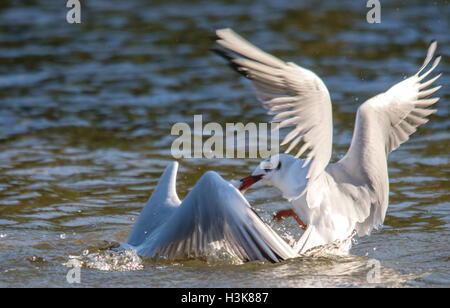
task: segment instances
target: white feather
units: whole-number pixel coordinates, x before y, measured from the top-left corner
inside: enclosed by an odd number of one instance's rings
[[[182,202],[176,197],[175,180],[178,166],[176,162],[168,166],[152,196],[144,208],[130,234],[127,244],[131,245],[143,256],[153,258],[177,259],[206,256],[214,249],[224,249],[233,256],[243,261],[259,260],[277,262],[297,256],[296,252],[268,226],[260,218],[253,210],[240,192],[231,184],[222,179],[217,173],[210,171],[204,174]]]

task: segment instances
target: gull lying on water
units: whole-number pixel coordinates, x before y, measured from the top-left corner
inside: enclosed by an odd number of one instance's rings
[[[440,74],[428,80],[423,81],[438,65],[441,57],[436,57],[428,70],[423,72],[433,59],[437,44],[431,42],[424,63],[417,73],[362,104],[358,109],[352,142],[346,155],[336,163],[329,163],[332,149],[332,121],[331,100],[326,86],[316,74],[291,62],[284,62],[252,45],[230,29],[223,29],[216,32],[221,49],[215,50],[222,56],[227,59],[232,67],[252,81],[257,97],[274,117],[272,121],[280,121],[280,127],[295,126],[284,139],[282,145],[288,144],[287,154],[303,140],[303,145],[296,155],[281,154],[263,161],[250,176],[243,179],[239,189],[244,191],[259,180],[278,188],[291,203],[291,208],[278,212],[275,218],[280,219],[286,216],[293,216],[305,231],[294,247],[290,246],[262,221],[239,191],[214,172],[207,172],[198,182],[182,203],[178,198],[175,189],[177,163],[171,164],[166,170],[152,196],[145,206],[126,242],[136,248],[141,255],[149,257],[182,258],[186,256],[202,256],[212,248],[222,248],[241,260],[268,260],[275,262],[298,256],[314,247],[348,239],[356,231],[359,236],[367,235],[375,228],[383,223],[388,205],[389,186],[387,156],[415,132],[417,127],[427,122],[427,117],[437,110],[429,109],[440,98],[428,98],[441,87],[428,88],[439,78]],[[306,159],[297,158],[309,149]]]
[[[251,207],[241,193],[231,184],[222,179],[216,172],[209,171],[204,174],[181,203],[176,192],[176,177],[179,163],[173,162],[167,167],[151,197],[144,207],[131,232],[127,241],[140,255],[151,258],[158,257],[169,259],[182,259],[186,257],[204,257],[214,249],[224,249],[232,256],[242,261],[261,260],[268,260],[275,262],[295,257],[297,253],[262,220]]]

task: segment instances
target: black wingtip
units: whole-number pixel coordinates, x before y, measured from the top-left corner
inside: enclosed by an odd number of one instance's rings
[[[214,35],[210,35],[209,34],[208,39],[215,42],[220,39],[216,34],[212,34]]]
[[[233,61],[234,57],[229,53],[222,49],[218,48],[211,48],[210,51],[216,54],[227,61],[228,62],[228,66],[238,73],[242,75],[247,78],[250,78],[246,71],[244,70]]]
[[[224,50],[215,47],[210,49],[210,51],[211,51],[217,55],[223,58],[228,61],[232,61],[233,57],[228,53]]]

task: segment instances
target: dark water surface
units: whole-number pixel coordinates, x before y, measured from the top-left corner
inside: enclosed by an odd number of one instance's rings
[[[450,44],[449,29],[450,8],[447,1],[383,1],[381,24],[366,23],[366,1],[126,1],[93,0],[82,6],[82,24],[67,24],[65,1],[4,1],[0,2],[0,286],[70,286],[66,280],[67,262],[74,257],[82,260],[81,286],[166,286],[230,287],[373,286],[367,281],[370,259],[381,262],[380,286],[450,286],[449,245],[449,93],[448,89]],[[358,241],[349,257],[321,257],[301,258],[278,264],[254,263],[235,265],[225,262],[194,261],[170,263],[142,260],[131,254],[117,254],[104,250],[124,240],[167,163],[172,160],[170,147],[174,137],[169,134],[175,122],[193,123],[193,114],[203,114],[203,122],[265,122],[269,119],[254,97],[249,82],[240,77],[210,52],[214,29],[231,27],[264,49],[284,59],[296,62],[317,72],[328,86],[332,97],[335,129],[333,162],[343,156],[350,143],[356,110],[359,104],[415,72],[421,63],[430,39],[438,40],[438,51],[442,56],[438,112],[405,144],[390,156],[390,204],[383,228]],[[251,159],[193,159],[180,161],[178,192],[182,198],[206,170],[216,170],[226,179],[238,179],[250,173],[259,161]],[[251,203],[268,223],[274,211],[286,204],[275,190],[257,186],[246,194]],[[294,220],[272,225],[287,239],[299,236]]]

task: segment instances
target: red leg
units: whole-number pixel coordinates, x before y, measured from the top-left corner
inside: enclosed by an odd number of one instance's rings
[[[286,210],[281,210],[276,213],[273,218],[277,221],[282,221],[284,218],[289,217],[293,217],[303,230],[306,230],[307,226],[302,221],[296,214],[292,209],[284,209]]]
[[[281,221],[285,219],[284,218],[292,216],[293,209],[286,209],[285,210],[281,210],[276,213],[273,218],[277,221]]]

